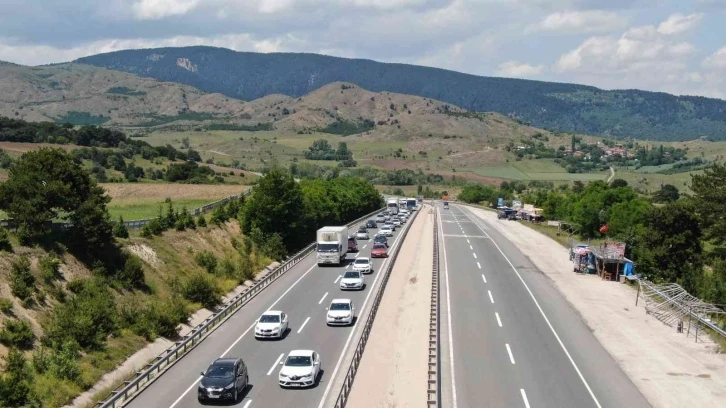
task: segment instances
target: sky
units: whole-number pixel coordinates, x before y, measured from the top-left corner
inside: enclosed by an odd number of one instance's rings
[[[605,89],[639,89],[726,99],[726,0],[103,0],[3,0],[0,4],[0,60],[29,65],[64,62],[88,55],[125,49],[196,45],[210,45],[242,51],[271,52],[305,52],[431,66],[479,75],[521,78],[592,85]]]

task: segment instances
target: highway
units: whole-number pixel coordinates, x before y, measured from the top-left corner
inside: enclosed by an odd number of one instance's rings
[[[443,406],[455,408],[482,407],[579,407],[624,407],[637,408],[650,406],[644,398],[549,279],[512,244],[466,207],[450,203],[447,211],[439,203],[441,271],[441,361]],[[505,223],[513,221],[496,220]]]
[[[347,265],[339,267],[332,266],[318,267],[314,253],[303,260],[244,306],[200,344],[174,365],[127,405],[136,408],[177,408],[202,406],[197,399],[197,389],[201,371],[205,371],[210,363],[219,357],[241,357],[248,366],[250,386],[235,405],[244,408],[267,407],[322,407],[324,400],[337,398],[339,389],[332,387],[333,379],[344,375],[349,367],[342,357],[350,348],[354,348],[358,339],[353,336],[356,327],[361,326],[368,314],[374,293],[380,285],[382,273],[390,258],[373,259],[374,273],[366,275],[366,288],[361,291],[340,291],[338,281],[357,255],[369,257],[376,229],[370,229],[370,241],[358,241],[359,253],[348,254]],[[279,362],[284,360],[288,352],[297,349],[311,349],[320,353],[322,371],[318,385],[311,389],[281,389],[278,384]],[[289,315],[289,331],[282,340],[255,340],[254,335],[255,320],[266,310],[281,310]],[[327,327],[325,320],[326,310],[333,298],[349,298],[353,300],[357,317],[355,327]],[[389,239],[390,251],[401,243],[401,226]],[[357,230],[357,225],[348,231],[352,236]]]

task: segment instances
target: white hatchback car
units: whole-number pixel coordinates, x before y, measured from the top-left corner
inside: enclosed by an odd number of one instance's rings
[[[357,271],[363,273],[372,273],[373,271],[371,262],[369,258],[365,257],[359,257],[354,260],[352,267],[353,271]]]
[[[319,354],[311,350],[293,350],[288,355],[285,361],[280,363],[282,367],[279,372],[278,378],[280,387],[312,387],[317,383],[317,379],[320,372],[321,363]]]
[[[348,299],[333,299],[327,311],[326,320],[327,325],[352,325],[355,317],[355,309],[352,300]]]
[[[341,280],[340,281],[340,290],[362,290],[365,286],[365,278],[363,274],[358,271],[346,271]]]
[[[273,338],[282,339],[288,327],[289,322],[289,318],[286,313],[279,311],[267,311],[258,319],[255,328],[255,338]]]

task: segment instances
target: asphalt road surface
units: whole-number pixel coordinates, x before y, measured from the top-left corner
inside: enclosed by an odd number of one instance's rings
[[[380,285],[383,268],[387,265],[389,258],[373,259],[374,273],[366,275],[366,288],[361,291],[340,291],[338,280],[357,256],[369,257],[376,229],[369,229],[371,241],[358,241],[359,253],[347,254],[347,263],[340,267],[331,266],[317,267],[315,254],[307,257],[253,299],[127,405],[136,408],[178,408],[203,406],[197,400],[197,389],[201,371],[205,371],[210,363],[221,357],[241,357],[248,365],[250,385],[237,403],[219,404],[245,408],[266,407],[321,407],[325,399],[336,398],[339,390],[331,387],[333,374],[337,371],[337,376],[345,375],[348,366],[339,362],[347,349],[355,346],[357,339],[352,339],[354,327],[327,327],[325,318],[330,301],[335,298],[348,298],[353,300],[357,317],[356,323],[365,322],[375,292]],[[311,389],[281,389],[278,384],[279,364],[291,350],[312,349],[321,355],[321,372],[318,385]],[[289,329],[283,340],[256,340],[254,336],[255,321],[265,310],[281,310],[289,315]],[[389,239],[389,252],[402,241],[399,227]],[[352,236],[358,230],[356,226],[348,231]]]
[[[437,208],[440,214],[442,282],[441,309],[442,400],[444,407],[460,408],[479,407],[575,407],[579,408],[600,407],[650,407],[645,399],[547,277],[543,274],[512,244],[466,207],[450,203],[447,211],[440,204]],[[504,223],[513,221],[497,220]]]

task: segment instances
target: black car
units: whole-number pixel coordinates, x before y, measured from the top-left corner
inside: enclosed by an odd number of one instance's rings
[[[508,220],[517,220],[517,214],[514,212],[512,212],[508,214]]]
[[[374,238],[374,245],[377,244],[381,243],[386,245],[388,247],[387,237],[383,235],[376,235]]]
[[[198,388],[198,399],[200,402],[205,401],[230,400],[235,402],[238,401],[240,395],[247,387],[249,382],[248,371],[244,362],[239,358],[221,358],[214,361],[209,367],[206,372],[202,372],[202,379]]]
[[[369,220],[368,220],[366,224],[367,228],[377,228],[377,224],[375,220],[371,219]]]
[[[367,232],[367,226],[364,224],[359,226],[358,232]]]

